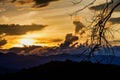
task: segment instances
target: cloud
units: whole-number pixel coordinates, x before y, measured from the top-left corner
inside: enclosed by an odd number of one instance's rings
[[[64,49],[70,47],[71,44],[74,44],[72,43],[78,40],[78,36],[75,36],[71,34],[67,34],[65,38],[64,44],[63,42],[60,46],[61,49]]]
[[[32,31],[41,30],[47,26],[44,25],[38,25],[34,24],[30,25],[17,25],[13,24],[9,25],[5,24],[7,25],[3,24],[3,26],[1,23],[0,28],[0,34],[5,33],[7,34],[5,35],[20,35],[24,34],[29,31]]]
[[[56,1],[60,1],[58,0],[0,0],[0,3],[9,3],[7,2],[12,3],[14,3],[18,5],[22,5],[20,6],[28,4],[32,7],[34,8],[39,8],[48,6],[50,2]],[[32,6],[31,5],[32,3]]]
[[[101,4],[90,7],[91,10],[99,11],[103,9],[106,5],[106,3],[102,3],[104,4]],[[120,22],[120,17],[118,17],[120,15],[117,16],[116,14],[117,17],[116,18],[112,18],[114,17],[110,18],[110,20],[109,21],[113,24],[119,24]],[[109,6],[108,10],[110,10],[120,1],[118,0],[114,0],[114,3],[113,4]],[[118,15],[120,11],[120,6],[119,6],[113,11],[117,12]],[[111,2],[110,2],[107,4],[111,4]]]
[[[0,12],[3,12],[7,10],[4,8],[0,8]]]
[[[9,21],[9,18],[5,16],[3,16],[1,17],[2,21],[7,22]]]
[[[0,40],[0,47],[1,47],[6,44],[7,44],[7,40],[3,39],[4,40]]]
[[[18,0],[0,0],[0,3],[4,4],[7,3],[12,3]]]
[[[37,23],[42,24],[46,24],[42,22],[42,17],[41,17],[39,12],[33,11],[27,11],[29,12],[25,11],[26,12],[22,11],[13,11],[12,15],[10,11],[10,15],[8,12],[8,14],[4,13],[6,14],[2,13],[4,15],[1,15],[0,23],[3,24],[15,24],[13,23],[17,24],[21,24],[24,25],[34,23],[39,24]]]
[[[4,33],[0,35],[0,47],[1,47],[6,44],[7,44],[7,40],[4,39],[5,35]]]
[[[48,6],[50,2],[56,1],[60,1],[58,0],[34,0],[35,4],[33,7],[38,7],[36,8]]]
[[[89,8],[92,10],[94,10],[98,11],[103,9],[104,7],[105,5],[106,7],[106,3],[102,3],[104,4],[96,5]],[[110,5],[108,9],[110,9],[120,0],[114,0],[114,3],[111,5]],[[120,6],[118,6],[115,10],[115,11],[119,12],[120,10]],[[107,3],[110,4],[112,2]]]
[[[63,41],[63,39],[52,39],[51,42],[59,42]]]
[[[119,24],[120,22],[120,17],[116,17],[118,18],[111,18],[109,21],[113,24]]]
[[[84,27],[86,26],[82,25],[84,24],[79,21],[74,21],[73,23],[75,26],[75,34],[79,33],[80,30]]]
[[[6,2],[8,0],[0,0],[0,3]]]

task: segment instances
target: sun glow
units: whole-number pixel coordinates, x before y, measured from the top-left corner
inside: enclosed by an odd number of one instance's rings
[[[24,39],[20,39],[19,42],[20,44],[25,45],[34,45],[36,41],[34,39],[26,38],[22,38]]]
[[[16,40],[17,44],[14,45],[14,47],[19,47],[30,46],[34,46],[32,45],[37,46],[53,46],[53,44],[49,43],[49,40],[43,38],[45,37],[41,34],[43,33],[40,34],[40,32],[29,32],[27,33],[26,34],[21,36],[21,37]]]
[[[28,46],[36,45],[37,41],[36,37],[37,39],[39,35],[40,37],[40,35],[35,34],[31,32],[27,33],[26,34],[21,36],[21,37],[17,39],[17,44],[16,44],[13,46],[19,47],[23,47],[25,46],[23,45]]]
[[[18,36],[14,36],[10,37],[12,36],[7,36],[6,38],[8,41],[8,43],[1,48],[4,49],[9,49],[13,47],[22,47],[37,46],[46,46],[51,47],[60,45],[59,44],[59,42],[54,42],[54,39],[56,39],[56,36],[53,37],[52,34],[47,34],[48,30],[43,30],[45,31],[37,31],[27,32],[26,34]]]

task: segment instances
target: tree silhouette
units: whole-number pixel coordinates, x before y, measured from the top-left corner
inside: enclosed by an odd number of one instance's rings
[[[94,55],[95,51],[97,51],[102,48],[103,50],[103,47],[105,51],[108,51],[104,54],[106,55],[110,55],[108,56],[115,55],[114,53],[114,49],[113,51],[112,46],[109,42],[109,38],[113,38],[113,35],[111,31],[112,31],[110,26],[106,24],[109,23],[109,20],[114,12],[116,8],[120,6],[120,0],[109,0],[111,1],[106,0],[106,6],[105,4],[104,8],[101,9],[100,13],[96,16],[93,17],[93,21],[91,22],[89,26],[86,27],[86,32],[88,29],[90,34],[89,38],[90,36],[90,40],[89,44],[90,42],[88,49],[84,51],[84,52],[89,50],[89,54],[88,52],[89,58]],[[96,0],[91,0],[91,2],[87,5],[85,6],[81,9],[79,9],[72,13],[72,16],[77,17],[77,16],[79,13],[81,11],[93,4]],[[83,0],[78,1],[80,2],[75,2],[73,3],[78,4],[82,2]],[[111,5],[112,7],[112,8],[110,7]],[[85,53],[80,53],[83,54]]]

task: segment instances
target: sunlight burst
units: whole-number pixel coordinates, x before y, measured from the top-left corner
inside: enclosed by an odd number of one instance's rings
[[[36,41],[34,39],[28,38],[22,38],[24,39],[20,39],[19,42],[20,44],[25,45],[34,45]]]

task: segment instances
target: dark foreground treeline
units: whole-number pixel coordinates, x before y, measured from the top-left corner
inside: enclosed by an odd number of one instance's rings
[[[13,74],[9,74],[2,76],[1,76],[0,80],[94,80],[92,79],[97,80],[120,80],[120,66],[111,65],[103,64],[94,63],[94,64],[90,62],[73,62],[69,60],[64,61],[66,62],[54,61],[50,62],[46,64],[38,66],[39,67],[35,67],[28,69],[24,69],[18,72]]]

